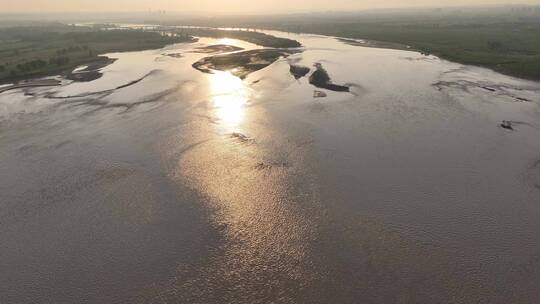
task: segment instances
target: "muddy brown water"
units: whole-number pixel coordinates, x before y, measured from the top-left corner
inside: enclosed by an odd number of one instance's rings
[[[302,41],[305,51],[280,60],[242,80],[226,72],[203,74],[190,66],[208,54],[196,54],[193,49],[215,44],[229,44],[251,50],[257,46],[231,39],[202,39],[197,43],[172,45],[160,50],[107,54],[117,61],[101,70],[103,77],[85,83],[63,80],[60,87],[14,89],[0,95],[0,303],[536,303],[540,301],[540,169],[540,84],[508,77],[484,69],[459,65],[413,52],[351,46],[330,37],[273,33]],[[351,93],[326,91],[327,98],[315,98],[307,76],[296,80],[289,72],[291,63],[309,67],[321,62],[335,83],[350,85]],[[515,122],[513,132],[499,127],[503,120]]]

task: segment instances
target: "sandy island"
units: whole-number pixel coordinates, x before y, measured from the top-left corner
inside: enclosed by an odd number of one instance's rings
[[[205,73],[213,73],[212,70],[229,71],[234,75],[242,79],[251,73],[262,69],[268,66],[280,58],[289,56],[295,53],[301,52],[300,50],[286,49],[259,49],[253,50],[229,54],[206,57],[196,62],[192,66],[196,69]]]

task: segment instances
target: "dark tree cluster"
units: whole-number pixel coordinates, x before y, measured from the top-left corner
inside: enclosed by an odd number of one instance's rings
[[[61,55],[69,53],[78,52],[84,50],[88,50],[88,46],[84,45],[86,46],[71,46],[67,48],[63,48],[56,51],[57,55]]]
[[[489,41],[487,42],[489,49],[500,52],[503,51],[504,51],[504,47],[502,43],[498,41]]]
[[[61,56],[59,57],[50,58],[49,60],[49,63],[50,65],[54,65],[61,66],[69,63],[70,62],[70,58],[65,56]]]
[[[46,62],[40,59],[36,59],[38,60],[34,60],[19,64],[16,65],[17,69],[23,72],[26,72],[36,70],[44,67],[48,64]]]

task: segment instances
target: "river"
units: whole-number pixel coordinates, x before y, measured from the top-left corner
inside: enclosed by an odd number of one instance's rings
[[[304,51],[279,60],[241,80],[228,72],[202,73],[190,65],[209,54],[193,53],[194,48],[223,43],[253,50],[257,46],[239,40],[202,38],[196,43],[172,45],[159,50],[107,54],[117,61],[101,70],[103,77],[89,82],[77,82],[61,79],[61,86],[16,89],[0,93],[0,303],[537,303],[540,297],[540,83],[508,77],[482,68],[465,66],[410,51],[358,47],[330,37],[269,32],[301,41]],[[325,91],[327,98],[315,98],[307,77],[296,80],[289,72],[290,63],[312,68],[315,63],[322,64],[336,84],[348,84],[350,92]],[[500,127],[502,120],[512,121],[513,131]]]

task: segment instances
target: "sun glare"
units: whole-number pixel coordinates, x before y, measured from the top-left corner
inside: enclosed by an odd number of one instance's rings
[[[222,38],[218,40],[218,44],[229,45],[233,45],[234,43],[233,39],[227,38]]]
[[[215,74],[210,75],[210,85],[213,104],[216,111],[216,115],[224,126],[229,129],[232,129],[238,126],[242,121],[244,117],[245,108],[248,98],[248,92],[242,80],[228,72],[219,71],[215,71]]]

